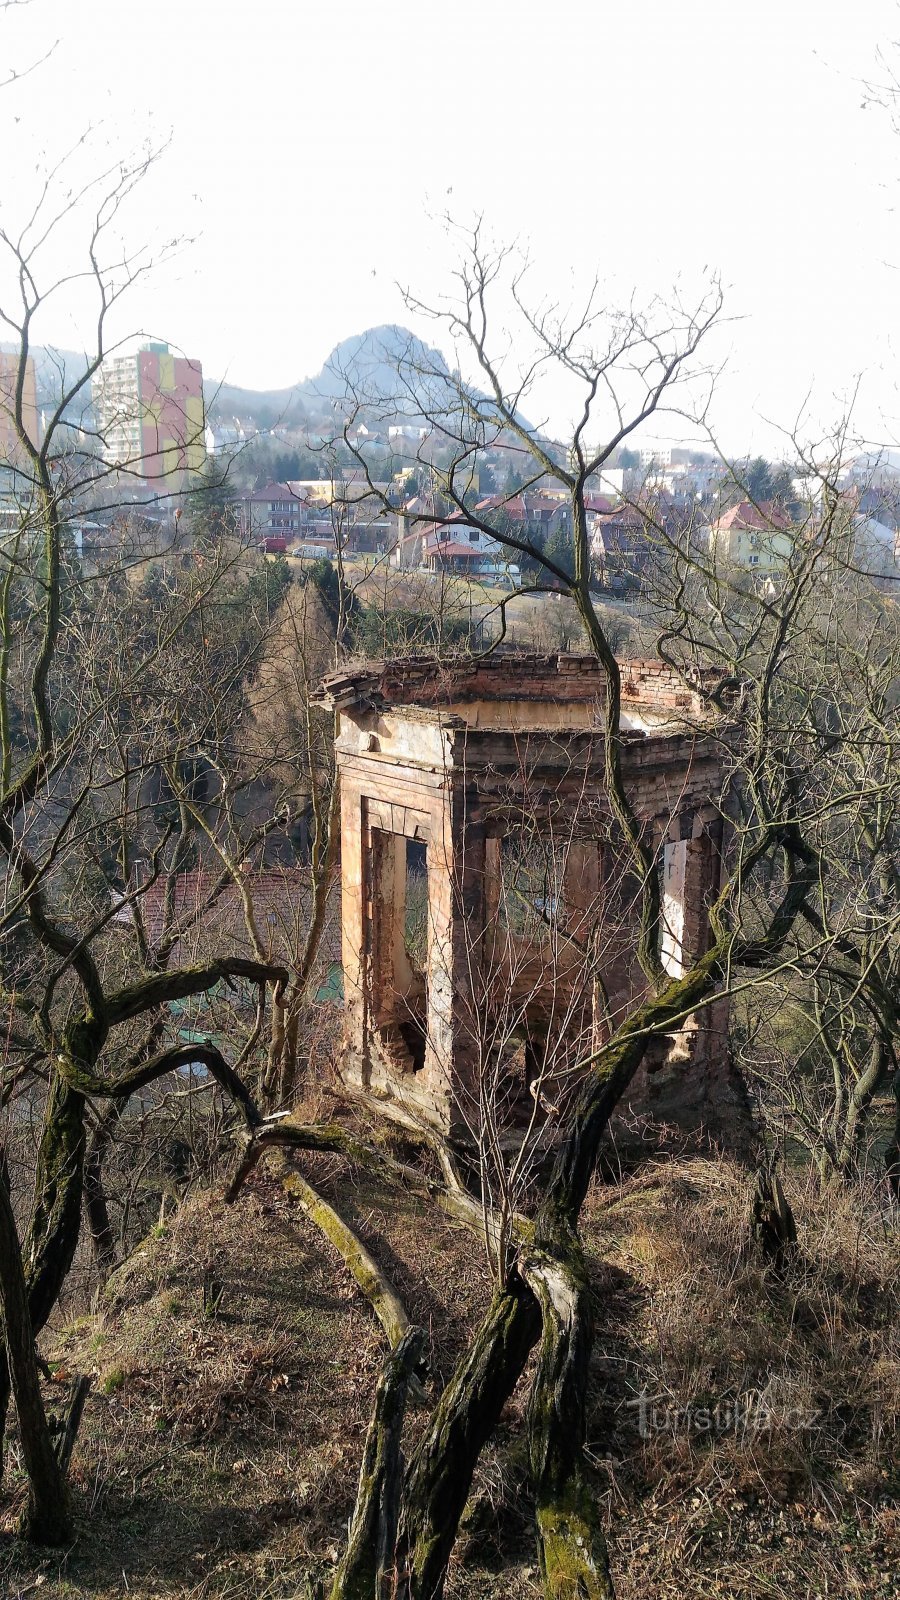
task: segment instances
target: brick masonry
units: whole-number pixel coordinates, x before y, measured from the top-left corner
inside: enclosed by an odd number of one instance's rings
[[[566,1062],[598,1043],[646,990],[635,955],[638,891],[606,794],[602,720],[606,681],[595,657],[502,655],[445,667],[421,658],[333,673],[323,684],[321,701],[339,712],[337,755],[341,787],[341,931],[346,1013],[346,1076],[396,1113],[465,1139],[493,1047],[515,1035],[524,1040],[524,1076],[506,1092],[521,1092],[523,1113],[549,1114],[568,1083]],[[706,946],[708,906],[721,885],[725,747],[699,693],[655,661],[621,663],[625,784],[635,813],[657,847],[663,890],[662,962],[676,976]],[[626,1109],[726,1137],[742,1111],[727,1051],[728,1002],[721,997],[650,1051]],[[543,871],[544,890],[509,895],[509,857],[523,853]],[[558,1085],[545,1076],[529,1101],[529,1061],[558,1062]],[[418,949],[409,944],[416,905],[422,922]]]

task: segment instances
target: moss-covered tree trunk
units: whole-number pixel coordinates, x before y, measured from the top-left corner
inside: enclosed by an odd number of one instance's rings
[[[408,1470],[405,1481],[397,1553],[397,1600],[439,1600],[458,1526],[469,1492],[476,1462],[522,1372],[541,1328],[538,1305],[524,1281],[515,1275],[504,1289],[497,1291],[477,1335],[441,1397]]]
[[[542,1331],[538,1367],[529,1403],[528,1420],[529,1459],[534,1493],[539,1559],[547,1600],[612,1600],[613,1594],[597,1492],[584,1457],[587,1380],[594,1332],[587,1273],[579,1241],[573,1237],[557,1240],[555,1250],[536,1250],[522,1266],[527,1279],[541,1307]]]
[[[84,1172],[84,1204],[96,1266],[103,1279],[114,1269],[116,1257],[115,1241],[109,1214],[103,1177],[104,1160],[128,1102],[123,1099],[110,1101],[100,1115],[86,1158]]]
[[[34,1336],[43,1328],[53,1308],[72,1263],[79,1235],[85,1148],[85,1099],[70,1087],[59,1072],[54,1070],[46,1103],[37,1160],[31,1223],[20,1256],[26,1284],[30,1325]],[[3,1436],[11,1392],[9,1362],[4,1351],[0,1353],[0,1440]],[[4,1462],[0,1452],[0,1470]]]
[[[19,1238],[10,1201],[8,1177],[5,1160],[0,1161],[0,1295],[7,1360],[16,1406],[23,1454],[29,1482],[29,1497],[22,1521],[22,1534],[37,1543],[59,1546],[69,1541],[72,1532],[65,1479],[54,1452],[43,1405]]]
[[[388,1600],[393,1588],[402,1463],[401,1438],[410,1379],[424,1352],[424,1332],[419,1328],[410,1328],[385,1360],[377,1388],[372,1417],[364,1449],[356,1504],[346,1550],[331,1588],[330,1600]]]
[[[45,1110],[36,1166],[32,1216],[23,1251],[31,1320],[36,1333],[45,1325],[71,1266],[79,1237],[86,1142],[84,1095],[72,1088],[58,1069],[53,1071]]]

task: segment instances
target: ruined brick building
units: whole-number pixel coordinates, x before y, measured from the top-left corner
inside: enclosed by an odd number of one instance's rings
[[[341,787],[342,939],[346,1016],[345,1077],[399,1116],[425,1122],[450,1135],[471,1130],[486,1080],[501,1097],[509,1126],[555,1114],[581,1061],[647,990],[635,953],[640,895],[605,792],[602,714],[605,680],[595,657],[499,655],[445,667],[418,658],[333,673],[323,684],[322,702],[339,712],[337,755]],[[658,848],[665,911],[661,955],[674,976],[706,946],[708,907],[721,882],[723,745],[703,719],[703,699],[656,662],[622,662],[624,778],[634,811]],[[726,1044],[727,1000],[718,999],[653,1048],[628,1100],[635,1110],[720,1131],[734,1102]]]

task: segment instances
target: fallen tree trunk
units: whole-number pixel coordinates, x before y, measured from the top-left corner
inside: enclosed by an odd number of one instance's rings
[[[425,1342],[424,1330],[410,1327],[387,1357],[379,1378],[361,1466],[357,1498],[346,1549],[330,1593],[330,1600],[387,1600],[393,1586],[402,1465],[401,1440],[408,1391],[416,1369],[422,1359]]]
[[[386,1334],[391,1348],[397,1347],[410,1330],[410,1323],[400,1299],[386,1275],[355,1233],[333,1207],[297,1172],[289,1172],[283,1178],[284,1189],[298,1201],[310,1218],[340,1254],[346,1266],[371,1305]]]
[[[338,1123],[304,1124],[286,1119],[264,1123],[248,1134],[244,1148],[224,1195],[227,1204],[235,1201],[248,1177],[265,1154],[272,1150],[297,1150],[340,1155],[388,1182],[395,1183],[436,1203],[453,1221],[461,1222],[482,1237],[485,1227],[485,1212],[481,1203],[462,1186],[446,1153],[442,1156],[435,1138],[422,1138],[422,1143],[433,1149],[445,1173],[447,1186],[411,1165],[399,1162],[385,1152],[359,1138]],[[524,1244],[532,1235],[531,1223],[516,1214],[511,1221],[517,1237]]]

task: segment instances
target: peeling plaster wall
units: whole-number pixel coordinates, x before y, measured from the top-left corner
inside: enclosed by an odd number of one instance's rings
[[[442,669],[421,661],[385,663],[326,679],[324,702],[341,710],[337,754],[342,790],[342,935],[347,1017],[346,1076],[367,1093],[385,1099],[397,1114],[426,1121],[445,1133],[466,1136],[463,1109],[477,1069],[479,1008],[493,1003],[477,986],[486,971],[495,986],[524,994],[535,1026],[558,1027],[558,997],[571,983],[565,957],[556,959],[550,1003],[527,961],[505,980],[496,937],[498,850],[506,831],[513,837],[523,810],[569,829],[573,856],[566,869],[565,917],[583,932],[597,922],[621,864],[609,852],[615,826],[605,793],[603,740],[598,725],[604,680],[594,657],[507,657]],[[699,723],[704,699],[656,663],[628,662],[622,666],[624,775],[634,808],[661,852],[664,900],[663,962],[674,975],[705,947],[708,905],[720,886],[722,747]],[[650,1059],[631,1098],[633,1108],[720,1133],[734,1106],[727,1054],[728,1003],[721,1000],[687,1021]],[[423,973],[413,974],[404,945],[406,839],[424,844],[427,852],[427,951]],[[626,1007],[642,996],[645,984],[626,936],[607,973],[618,1005]],[[620,891],[619,923],[630,914]]]

